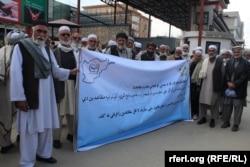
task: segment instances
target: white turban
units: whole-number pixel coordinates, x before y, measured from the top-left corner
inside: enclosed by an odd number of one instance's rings
[[[134,41],[134,38],[130,36],[129,35],[128,40]]]
[[[213,49],[217,50],[217,47],[214,45],[209,45],[209,49]]]
[[[139,42],[134,42],[135,47],[137,48],[141,48],[142,46],[143,45]]]
[[[115,46],[116,44],[116,42],[112,40],[109,40],[108,42],[108,46]]]
[[[202,51],[198,50],[195,50],[195,54],[197,54],[202,55]]]
[[[88,38],[84,37],[80,40],[83,42],[87,42],[88,40]]]
[[[97,35],[93,34],[89,34],[88,37],[88,41],[90,38],[94,38],[97,39]]]
[[[59,28],[59,32],[64,31],[62,30],[66,30],[70,32],[70,28],[67,26],[62,26]]]
[[[176,47],[175,51],[176,50],[178,50],[182,51],[182,47]]]
[[[183,44],[182,48],[183,47],[189,47],[189,45],[187,44]]]

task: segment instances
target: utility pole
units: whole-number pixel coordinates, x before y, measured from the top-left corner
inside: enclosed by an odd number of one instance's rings
[[[76,24],[80,25],[80,0],[77,0],[77,9],[76,20]],[[79,27],[77,27],[77,31],[79,34]]]
[[[200,0],[200,9],[199,22],[199,26],[198,41],[198,46],[201,46],[202,33],[203,27],[204,11],[204,0]]]

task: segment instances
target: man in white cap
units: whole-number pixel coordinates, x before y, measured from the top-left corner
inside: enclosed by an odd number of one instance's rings
[[[207,115],[207,111],[209,108],[211,112],[210,117],[211,117],[209,126],[212,128],[215,127],[215,121],[219,116],[219,110],[218,112],[220,98],[220,94],[222,90],[222,84],[223,80],[222,75],[222,63],[221,59],[217,58],[217,47],[214,45],[210,45],[208,49],[208,53],[209,57],[204,59],[201,70],[200,71],[199,76],[202,80],[202,84],[201,88],[199,101],[200,105],[200,111],[199,118],[200,118],[197,124],[203,124],[207,122],[206,115]]]
[[[87,37],[83,37],[81,40],[82,46],[82,48],[86,48],[88,43],[88,38]]]
[[[230,121],[233,110],[234,110],[234,119],[233,121],[234,123],[231,130],[234,131],[238,131],[241,120],[244,105],[245,107],[246,105],[247,90],[248,82],[248,78],[250,75],[250,64],[246,59],[242,58],[242,48],[238,46],[233,48],[232,47],[233,54],[233,58],[230,59],[226,66],[225,71],[225,78],[223,90],[224,90],[224,104],[222,114],[222,118],[224,123],[221,126],[221,128],[225,128],[230,127]],[[230,94],[227,94],[226,91],[233,92],[234,96],[230,96]]]
[[[173,55],[167,57],[167,60],[182,60],[183,59],[182,56],[182,47],[176,47],[175,51]]]
[[[140,42],[134,42],[134,54],[132,55],[136,55],[141,51],[142,45]],[[135,56],[132,58],[135,59]]]
[[[202,53],[200,50],[196,50],[194,53],[194,55],[193,59],[190,63],[190,99],[191,115],[194,120],[197,120],[199,115],[199,100],[201,85],[201,78],[199,78],[199,73],[201,69],[203,61]]]
[[[160,44],[159,51],[159,56],[160,60],[167,60],[167,46],[163,44],[161,46]]]
[[[58,115],[53,81],[53,77],[63,80],[67,80],[70,74],[76,74],[78,70],[76,69],[67,69],[59,68],[52,51],[44,44],[48,34],[47,23],[41,20],[37,20],[33,25],[33,32],[32,39],[28,38],[22,40],[14,47],[12,57],[10,75],[11,101],[14,102],[17,109],[17,130],[20,135],[20,156],[19,167],[33,167],[36,160],[47,163],[56,163],[57,161],[52,155],[53,144],[52,129],[59,127]]]
[[[73,51],[76,61],[77,66],[79,62],[79,56],[82,45],[81,41],[82,37],[81,39],[81,34],[77,32],[75,32],[72,34],[71,41],[71,46],[73,49]]]
[[[87,49],[93,51],[100,52],[102,51],[99,51],[98,45],[98,41],[97,36],[96,34],[89,34],[88,37],[88,44],[86,48]]]
[[[102,50],[102,53],[106,53],[107,50],[111,47],[116,46],[116,42],[112,40],[109,40],[107,44],[106,43],[106,47]]]
[[[131,48],[132,50],[134,47],[134,41],[135,41],[133,37],[129,36],[128,37],[127,44],[127,48]]]
[[[6,45],[1,48],[0,49],[0,90],[1,94],[0,99],[0,144],[1,150],[0,152],[3,154],[8,152],[13,146],[12,142],[11,141],[12,123],[13,117],[16,113],[16,112],[10,101],[10,85],[9,74],[11,58],[11,53],[14,45],[20,40],[25,38],[25,34],[23,31],[17,30],[12,30],[7,34],[6,39]]]
[[[185,59],[189,60],[190,59],[189,50],[189,45],[187,44],[183,44],[182,47],[182,58]]]
[[[54,148],[58,148],[58,149],[62,147],[60,140],[62,133],[62,122],[64,117],[66,117],[67,124],[68,128],[67,140],[71,142],[73,142],[73,131],[74,133],[73,127],[74,117],[75,111],[74,113],[75,95],[75,86],[76,76],[74,75],[69,75],[69,77],[67,81],[60,81],[55,79],[56,101],[57,99],[59,118],[60,128],[54,130],[53,137],[54,140],[53,143]],[[67,26],[61,26],[59,29],[59,33],[58,35],[59,39],[59,43],[57,48],[54,51],[55,56],[59,66],[66,69],[71,69],[76,68],[76,64],[77,64],[73,50],[71,46],[71,35],[70,28]]]

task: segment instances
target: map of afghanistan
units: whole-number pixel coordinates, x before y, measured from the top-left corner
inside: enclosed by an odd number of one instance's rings
[[[94,83],[97,78],[99,78],[102,73],[103,72],[107,69],[110,64],[115,64],[114,62],[110,62],[109,59],[101,60],[97,58],[96,58],[89,61],[84,60],[82,64],[81,65],[82,72],[80,73],[83,75],[83,79],[82,81],[89,84]]]

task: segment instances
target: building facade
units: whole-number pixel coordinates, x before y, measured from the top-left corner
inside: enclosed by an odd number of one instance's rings
[[[100,17],[104,18],[107,20],[112,20],[114,25],[124,25],[126,24],[131,26],[130,31],[128,35],[132,36],[133,37],[148,37],[149,23],[149,19],[141,14],[139,11],[129,6],[128,5],[127,12],[126,14],[126,5],[124,4],[117,3],[116,8],[112,6],[106,5],[107,4],[101,5],[87,6],[83,7],[83,11],[87,14],[97,18]]]
[[[228,26],[228,22],[226,22],[224,15],[223,10],[226,9],[229,3],[229,0],[204,0],[204,5],[199,2],[193,4],[191,8],[191,20],[190,31],[183,31],[183,40],[182,38],[183,43],[188,43],[190,46],[190,54],[192,51],[191,49],[196,47],[200,44],[198,42],[199,38],[201,42],[200,45],[204,50],[204,53],[207,54],[208,46],[212,44],[216,45],[218,49],[218,55],[220,50],[226,48],[224,49],[229,49],[233,46],[238,45],[237,40],[242,39],[243,35],[243,23],[236,19],[236,20],[232,21],[232,25]],[[200,14],[202,8],[203,10],[202,28],[200,30]],[[237,27],[241,26],[236,30],[229,28],[233,26]],[[201,35],[199,36],[199,32]]]

